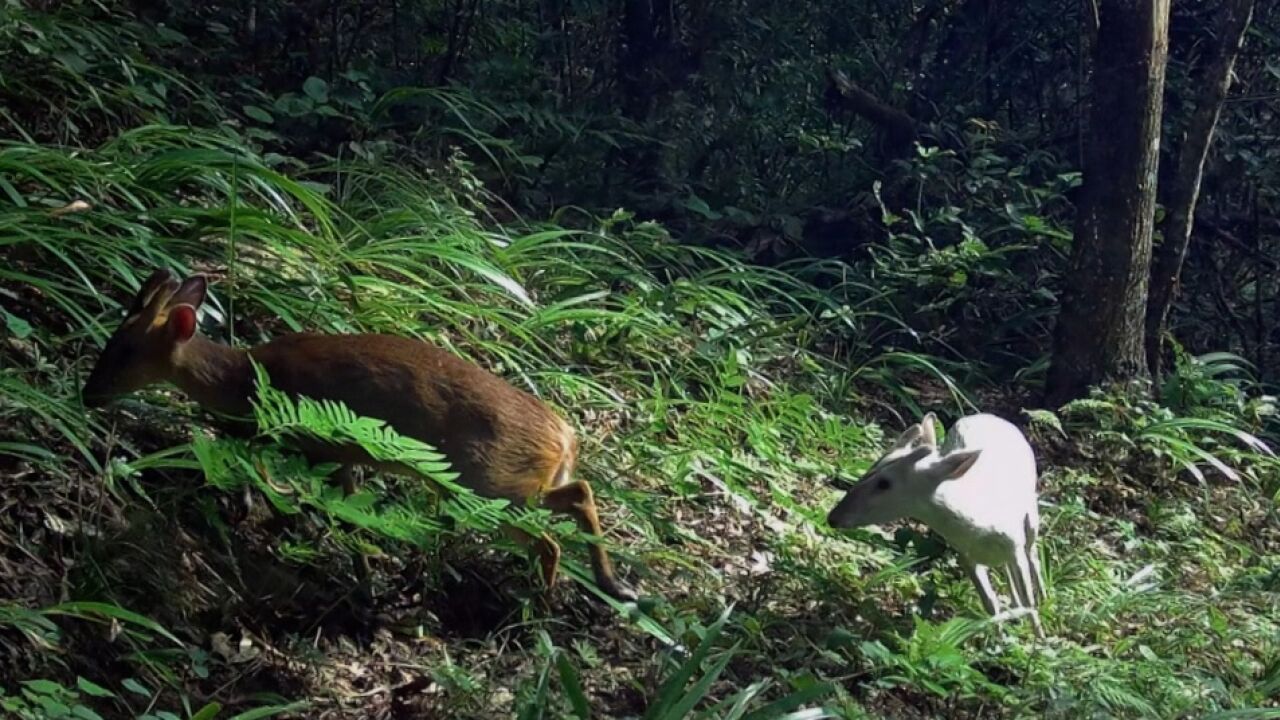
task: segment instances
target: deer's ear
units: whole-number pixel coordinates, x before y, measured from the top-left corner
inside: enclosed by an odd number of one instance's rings
[[[937,437],[936,426],[937,418],[934,412],[928,412],[920,422],[922,433],[921,437],[924,444],[933,447],[937,447]]]
[[[902,459],[898,461],[909,466],[913,466],[923,460],[935,451],[933,447],[923,445],[919,445],[906,455]]]
[[[199,308],[205,299],[207,291],[207,278],[203,275],[194,275],[184,280],[167,302],[169,306],[189,305],[193,308]]]
[[[186,342],[194,336],[197,325],[197,316],[196,309],[187,303],[169,308],[166,324],[171,337],[178,342]]]
[[[909,446],[913,443],[920,439],[922,431],[920,424],[915,424],[910,426],[900,434],[893,445],[893,450],[905,448]]]
[[[168,268],[160,268],[153,272],[142,285],[136,294],[127,314],[132,315],[138,314],[152,304],[158,297],[170,295],[178,288],[179,284],[176,278]]]
[[[953,452],[941,458],[930,470],[931,474],[940,482],[959,478],[971,469],[978,459],[982,451],[978,449],[973,450],[961,450]]]

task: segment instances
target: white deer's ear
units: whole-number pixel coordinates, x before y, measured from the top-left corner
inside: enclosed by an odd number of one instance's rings
[[[908,467],[913,467],[918,463],[923,460],[934,452],[934,448],[923,445],[919,445],[913,449],[906,455],[897,461]]]
[[[958,450],[943,457],[934,464],[929,471],[930,475],[940,482],[961,477],[973,467],[982,452],[979,448],[975,450]]]
[[[937,418],[934,412],[928,412],[920,422],[920,426],[922,431],[921,438],[923,443],[931,447],[937,447],[937,441],[936,424]]]
[[[922,429],[918,423],[910,426],[898,437],[891,450],[898,450],[909,446],[921,438]]]

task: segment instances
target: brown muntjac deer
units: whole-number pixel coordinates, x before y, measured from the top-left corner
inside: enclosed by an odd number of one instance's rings
[[[291,395],[343,402],[357,414],[384,420],[398,433],[429,443],[443,453],[460,476],[458,482],[483,496],[521,502],[537,497],[544,508],[572,515],[584,532],[599,537],[602,531],[589,484],[572,478],[578,443],[572,428],[541,401],[477,366],[425,342],[396,336],[289,334],[246,350],[216,343],[197,334],[197,311],[206,296],[207,280],[198,274],[180,282],[169,270],[155,271],[138,292],[123,322],[106,344],[82,391],[85,404],[91,408],[154,383],[171,382],[209,411],[237,417],[251,416],[256,377],[249,359],[265,367],[273,386]],[[303,448],[311,462],[336,462],[342,466],[338,474],[348,494],[355,489],[351,468],[356,463],[403,474],[408,468],[376,463],[359,447],[315,445]],[[508,533],[536,551],[547,588],[555,583],[561,550],[550,537],[534,538],[509,526]],[[589,545],[596,585],[617,599],[634,600],[634,593],[616,579],[604,547],[594,542]]]

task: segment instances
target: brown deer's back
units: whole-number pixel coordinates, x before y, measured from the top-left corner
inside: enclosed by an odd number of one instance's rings
[[[250,350],[250,355],[268,371],[273,386],[289,394],[343,402],[357,414],[384,420],[399,433],[429,443],[446,455],[463,484],[486,496],[522,499],[568,479],[576,451],[576,440],[570,426],[537,398],[518,389],[484,369],[425,342],[396,336],[295,334],[284,336]],[[368,462],[364,454],[348,450],[327,454],[326,459],[342,462]]]

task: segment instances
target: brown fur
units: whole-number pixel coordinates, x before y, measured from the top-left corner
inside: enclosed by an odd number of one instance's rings
[[[291,334],[247,350],[231,348],[195,335],[185,339],[170,315],[193,311],[204,298],[204,278],[196,276],[180,284],[165,270],[155,272],[139,292],[128,317],[106,345],[84,388],[85,403],[93,405],[157,382],[172,382],[204,407],[225,415],[248,416],[255,383],[250,357],[265,368],[274,386],[289,394],[342,402],[358,414],[385,420],[397,433],[427,442],[445,454],[462,483],[481,495],[521,502],[537,497],[548,509],[572,515],[585,532],[599,536],[602,532],[590,488],[584,481],[571,481],[578,444],[572,428],[538,399],[485,370],[425,342],[396,336]],[[351,491],[350,465],[377,465],[358,447],[313,446],[306,449],[311,460],[342,463],[342,480]],[[635,596],[616,579],[603,546],[590,544],[595,581],[607,593],[626,600]],[[548,586],[555,582],[560,550],[550,537],[533,539],[512,528],[513,537],[535,544]],[[387,470],[404,472],[407,468],[381,466]]]

